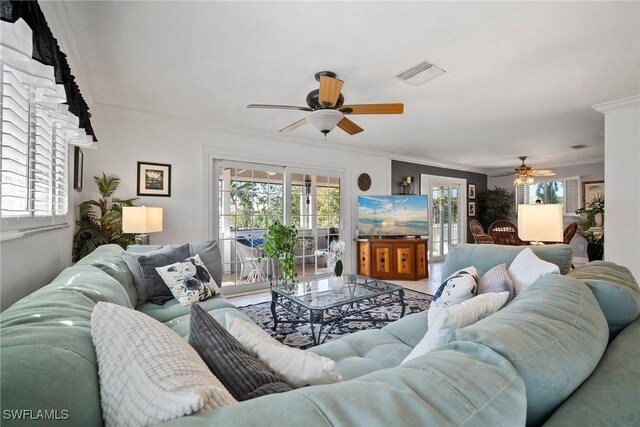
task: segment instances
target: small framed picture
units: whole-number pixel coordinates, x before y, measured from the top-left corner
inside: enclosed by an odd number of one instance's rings
[[[474,202],[469,202],[468,205],[468,216],[476,216],[476,203]]]
[[[137,189],[137,196],[150,196],[171,197],[171,165],[166,164],[143,162],[138,162]]]
[[[468,198],[471,199],[475,199],[476,197],[476,188],[475,184],[469,184],[468,187]]]
[[[78,191],[82,191],[83,183],[83,153],[79,146],[75,146],[74,151],[74,189]]]
[[[587,205],[595,199],[593,198],[604,198],[604,181],[600,180],[601,181],[587,181],[583,182],[583,208],[588,209]]]

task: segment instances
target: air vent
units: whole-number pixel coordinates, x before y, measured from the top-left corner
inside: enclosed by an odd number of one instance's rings
[[[582,149],[589,147],[587,146],[589,145],[583,144],[578,144],[577,145],[573,145],[570,147],[577,150]]]
[[[447,72],[447,71],[427,61],[425,61],[395,76],[414,86],[418,86],[443,74]]]

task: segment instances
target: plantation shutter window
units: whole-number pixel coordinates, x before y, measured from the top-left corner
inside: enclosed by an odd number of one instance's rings
[[[565,178],[564,183],[564,200],[563,213],[566,215],[576,215],[576,210],[580,208],[580,202],[581,198],[580,189],[581,191],[580,178],[578,177],[572,177],[570,178]]]
[[[0,43],[0,78],[2,90],[0,94],[1,129],[0,158],[0,214],[3,230],[22,229],[66,223],[66,216],[68,208],[68,171],[69,143],[87,148],[94,148],[95,144],[92,137],[79,127],[79,118],[70,113],[66,100],[65,86],[56,83],[53,67],[41,63],[32,59],[32,31],[22,19],[12,23],[0,21],[2,36]]]

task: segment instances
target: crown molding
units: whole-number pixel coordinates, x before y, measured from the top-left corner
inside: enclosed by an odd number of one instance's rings
[[[83,96],[89,105],[94,104],[93,92],[77,47],[76,40],[71,23],[69,19],[64,1],[40,1],[39,4],[50,28],[54,36],[58,41],[61,50],[66,54],[72,73],[76,78],[78,85]]]
[[[601,103],[593,105],[592,108],[601,113],[604,114],[615,111],[640,106],[640,95],[636,95],[628,97],[619,99]]]
[[[320,142],[272,131],[243,128],[225,123],[201,119],[128,108],[104,103],[95,103],[96,107],[108,109],[115,113],[138,119],[161,120],[171,120],[188,124],[198,123],[206,128],[210,128],[232,134],[244,136],[256,137],[273,141],[292,143],[302,143],[324,149],[328,148],[362,154],[375,155],[393,160],[463,171],[484,174],[488,174],[486,169],[471,167],[464,165],[433,160],[384,151],[373,150],[329,141]]]

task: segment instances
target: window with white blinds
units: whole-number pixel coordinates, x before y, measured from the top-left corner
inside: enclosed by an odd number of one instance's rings
[[[581,195],[580,192],[580,177],[568,177],[566,178],[556,179],[545,181],[537,181],[531,185],[524,184],[515,188],[516,210],[518,204],[524,204],[535,203],[538,199],[543,203],[561,203],[563,206],[563,211],[564,215],[576,215],[575,212],[580,206]]]
[[[23,73],[5,64],[0,64],[0,78],[2,82],[1,103],[1,119],[2,141],[0,145],[0,213],[3,229],[29,228],[46,225],[53,225],[66,222],[68,190],[68,145],[52,112],[45,102],[37,102],[39,89],[24,83]]]

